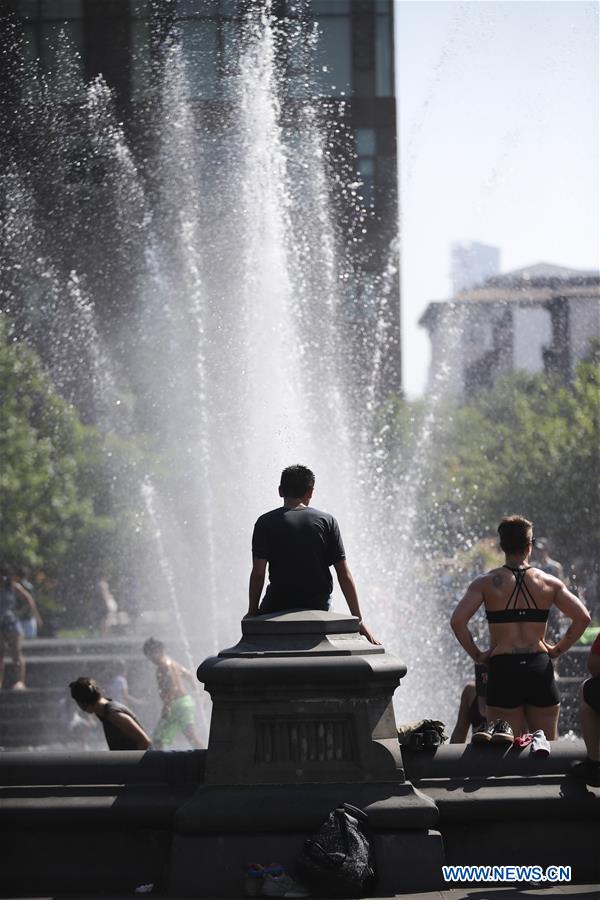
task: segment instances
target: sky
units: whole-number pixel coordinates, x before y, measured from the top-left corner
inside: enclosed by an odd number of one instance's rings
[[[429,362],[429,338],[417,321],[430,301],[451,297],[450,250],[452,243],[477,241],[500,247],[502,272],[541,262],[582,269],[600,269],[599,249],[598,130],[599,118],[598,35],[600,4],[595,2],[539,0],[444,2],[424,0],[394,0],[401,214],[403,384],[410,400],[424,392]]]

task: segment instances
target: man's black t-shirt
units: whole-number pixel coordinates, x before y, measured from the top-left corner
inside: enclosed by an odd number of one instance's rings
[[[261,516],[255,524],[252,541],[253,558],[267,559],[269,566],[269,585],[260,607],[260,613],[282,611],[286,609],[301,608],[327,609],[333,586],[330,567],[346,557],[337,522],[331,514],[309,507],[290,508],[282,506]]]

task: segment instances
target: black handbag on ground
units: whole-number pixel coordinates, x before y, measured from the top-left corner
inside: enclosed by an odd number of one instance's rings
[[[303,853],[299,863],[299,872],[303,881],[310,887],[315,895],[337,897],[363,897],[373,882],[375,877],[373,852],[368,839],[363,829],[367,821],[367,815],[361,810],[349,804],[344,804],[331,812],[315,836],[305,841]]]

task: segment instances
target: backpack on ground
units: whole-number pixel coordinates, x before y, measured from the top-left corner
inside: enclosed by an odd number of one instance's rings
[[[374,857],[368,838],[362,830],[367,821],[367,815],[360,809],[346,803],[331,812],[318,831],[312,838],[305,841],[303,853],[299,862],[301,877],[311,888],[314,894],[322,896],[335,896],[354,897],[363,896],[374,880]]]

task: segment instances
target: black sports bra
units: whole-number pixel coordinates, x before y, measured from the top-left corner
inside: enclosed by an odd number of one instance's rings
[[[549,610],[538,608],[525,582],[525,572],[532,567],[515,568],[505,565],[505,567],[515,575],[515,584],[512,592],[504,609],[497,611],[486,610],[486,616],[488,623],[537,622],[547,622]],[[515,605],[520,594],[524,599],[526,606],[520,608]]]

